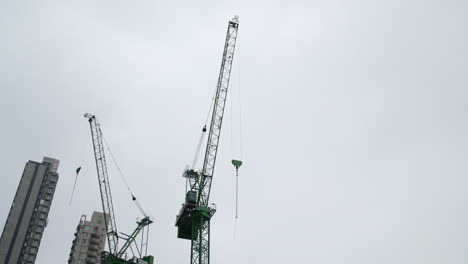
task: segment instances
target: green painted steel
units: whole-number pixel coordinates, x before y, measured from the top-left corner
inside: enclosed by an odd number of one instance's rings
[[[216,160],[226,100],[227,98],[232,65],[236,42],[239,22],[236,15],[232,20],[228,22],[228,26],[219,76],[214,100],[210,126],[203,165],[201,171],[195,171],[194,168],[187,168],[184,174],[192,193],[186,193],[186,203],[183,205],[176,218],[176,226],[178,230],[177,234],[178,238],[187,239],[191,239],[191,264],[210,264],[210,221],[217,209],[212,205],[208,205],[212,181]],[[191,198],[194,192],[197,196],[196,201],[194,205]]]
[[[209,237],[210,229],[211,209],[207,207],[198,206],[194,211],[192,221],[192,231],[191,248],[192,246],[191,261],[193,263],[209,263],[209,251],[210,235]]]
[[[137,227],[133,232],[126,240],[125,244],[124,244],[116,255],[118,256],[116,257],[121,257],[135,240],[138,235],[144,227],[148,226],[150,224],[154,222],[152,221],[151,221],[149,217],[146,217],[141,220],[142,221],[137,222]]]
[[[110,254],[107,252],[103,252],[101,255],[101,264],[134,264],[135,262],[121,258],[117,257],[114,255]],[[140,259],[146,262],[148,264],[154,264],[154,257],[150,255],[142,258]]]
[[[233,165],[237,168],[241,167],[242,163],[243,165],[242,161],[238,160],[232,160],[232,165]]]
[[[128,238],[126,238],[126,242],[122,247],[117,254],[113,254],[105,251],[101,253],[101,264],[126,264],[135,263],[125,259],[124,260],[123,256],[125,252],[135,240],[138,235],[141,231],[144,228],[153,222],[149,217],[144,217],[141,221],[137,222],[138,226]],[[145,261],[149,264],[153,264],[154,260],[154,256],[145,256],[140,259]]]

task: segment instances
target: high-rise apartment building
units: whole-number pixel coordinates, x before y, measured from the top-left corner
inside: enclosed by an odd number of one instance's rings
[[[42,236],[47,223],[48,216],[59,176],[57,172],[59,161],[45,156],[42,163],[31,161],[27,162],[13,201],[11,208],[0,239],[0,263],[5,264],[31,264],[35,262]]]
[[[76,230],[75,237],[72,244],[70,255],[68,262],[70,264],[93,264],[100,263],[100,255],[105,246],[106,236],[106,228],[104,214],[100,212],[94,212],[90,221],[86,221],[86,215],[82,216]]]

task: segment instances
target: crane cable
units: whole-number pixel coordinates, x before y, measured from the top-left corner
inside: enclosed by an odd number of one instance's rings
[[[81,162],[78,164],[82,164],[80,166],[79,165],[75,171],[75,179],[71,194],[69,205],[71,206],[73,197],[74,196],[74,192],[75,190],[78,177],[79,174],[82,168],[83,162],[84,164],[85,156],[85,152],[89,144],[89,140],[88,142],[87,140],[85,144],[83,144],[83,147],[81,155]]]
[[[216,90],[212,98],[209,110],[207,116],[205,123],[205,128],[207,124],[211,113],[211,111],[213,107],[216,95],[216,91],[217,92]]]
[[[70,207],[71,205],[74,193],[76,186],[77,181],[79,173],[81,170],[81,166],[76,169],[76,174],[74,183],[71,195],[69,205],[70,203]]]
[[[137,207],[146,218],[148,216],[141,206],[139,202],[137,200],[135,196],[131,190],[128,183],[125,178],[120,168],[117,163],[115,158],[106,140],[104,135],[100,129],[100,131],[101,135],[108,150],[115,165],[129,192],[129,193],[132,197],[132,199],[135,203]]]
[[[242,138],[243,134],[242,129],[242,109],[241,90],[241,77],[240,62],[240,58],[239,49],[240,45],[238,45],[238,65],[237,63],[238,69],[238,95],[239,101],[238,99],[239,105],[239,133],[240,155],[241,161],[243,158],[243,145]]]
[[[191,165],[191,169],[194,170],[196,169],[197,161],[198,163],[199,156],[204,138],[205,135],[207,130],[207,125],[210,115],[211,111],[213,107],[215,97],[216,93],[215,93],[212,98],[209,110],[206,118],[205,123],[202,129],[202,133],[200,135],[199,139],[195,152],[194,158]],[[188,177],[186,180],[186,193],[188,188],[189,182]]]
[[[206,123],[205,125],[202,129],[202,134],[201,132],[200,136],[196,150],[194,160],[193,158],[192,166],[191,168],[195,170],[195,167],[198,160],[199,155],[201,148],[205,133],[206,133]]]
[[[216,94],[216,90],[215,93],[212,98],[210,105],[205,122],[205,123],[202,129],[202,134],[201,132],[200,137],[197,146],[192,164],[191,170],[192,168],[194,171],[197,164],[196,164],[199,158],[199,153],[200,155],[201,148],[203,141],[205,135],[207,130],[207,126],[211,112],[213,107]]]
[[[242,164],[243,151],[242,144],[242,113],[241,94],[241,90],[240,59],[239,44],[237,44],[237,70],[238,68],[237,75],[237,87],[238,95],[237,99],[239,115],[239,140],[240,160],[232,160],[232,164],[233,164],[236,170],[236,182],[235,193],[236,191],[235,198],[235,208],[234,231],[234,240],[236,237],[237,227],[238,211],[239,191],[238,172],[239,168]],[[234,125],[233,118],[234,114],[233,107],[235,97],[233,91],[231,91],[231,148],[231,152],[233,149]],[[232,80],[235,81],[235,78]],[[231,153],[233,157],[234,155]]]

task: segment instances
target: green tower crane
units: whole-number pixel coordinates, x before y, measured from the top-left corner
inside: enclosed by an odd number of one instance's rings
[[[208,137],[203,166],[200,171],[195,171],[194,168],[187,168],[183,175],[188,181],[190,188],[185,195],[185,202],[176,218],[176,226],[178,229],[178,238],[191,240],[191,264],[210,264],[210,221],[216,210],[214,204],[208,205],[219,141],[228,89],[239,24],[238,16],[235,16],[228,24],[227,32],[219,75]]]
[[[144,229],[148,232],[148,225],[152,223],[152,220],[147,216],[137,222],[137,227],[131,235],[118,234],[114,213],[110,184],[107,169],[104,147],[103,138],[99,123],[94,115],[87,113],[83,116],[88,119],[90,126],[95,158],[102,205],[104,213],[106,230],[107,230],[107,239],[109,251],[108,252],[104,251],[101,254],[101,264],[128,264],[132,263],[147,264],[153,264],[155,257],[147,255],[147,245],[148,235],[146,235],[146,240],[145,242]],[[128,260],[124,256],[125,252],[130,248],[133,243],[139,256]],[[143,233],[140,245],[136,244],[136,239],[140,232]],[[120,238],[125,241],[124,245],[119,249],[118,243]],[[136,198],[132,195],[132,199],[136,202]]]

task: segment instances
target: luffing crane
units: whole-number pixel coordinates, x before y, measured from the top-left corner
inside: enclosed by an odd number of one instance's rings
[[[185,195],[185,202],[176,218],[176,225],[178,228],[178,238],[191,240],[191,264],[209,264],[210,260],[210,221],[216,210],[215,205],[208,205],[219,142],[224,112],[228,91],[229,83],[239,24],[238,16],[235,16],[228,24],[227,32],[215,97],[204,160],[202,170],[196,171],[192,168],[187,168],[183,175],[188,181],[190,188]],[[202,130],[206,131],[206,127]]]
[[[147,241],[137,245],[135,240],[139,233],[146,227],[153,222],[146,214],[144,218],[137,222],[137,227],[131,235],[120,236],[117,230],[110,185],[107,168],[103,138],[99,122],[98,122],[94,114],[85,113],[84,117],[88,119],[90,126],[93,145],[99,185],[102,205],[104,213],[105,223],[107,234],[107,239],[109,251],[105,251],[101,253],[101,264],[125,264],[130,263],[153,264],[154,260],[153,256],[143,256],[143,253],[146,255],[147,246]],[[124,259],[124,255],[127,249],[131,247],[132,243],[136,244],[136,249],[139,256],[129,260]],[[126,240],[125,241],[124,245],[119,249],[118,243],[120,239]],[[136,203],[136,198],[132,194],[132,198]],[[144,246],[146,246],[145,252],[142,251]],[[147,235],[145,239],[149,239]]]

